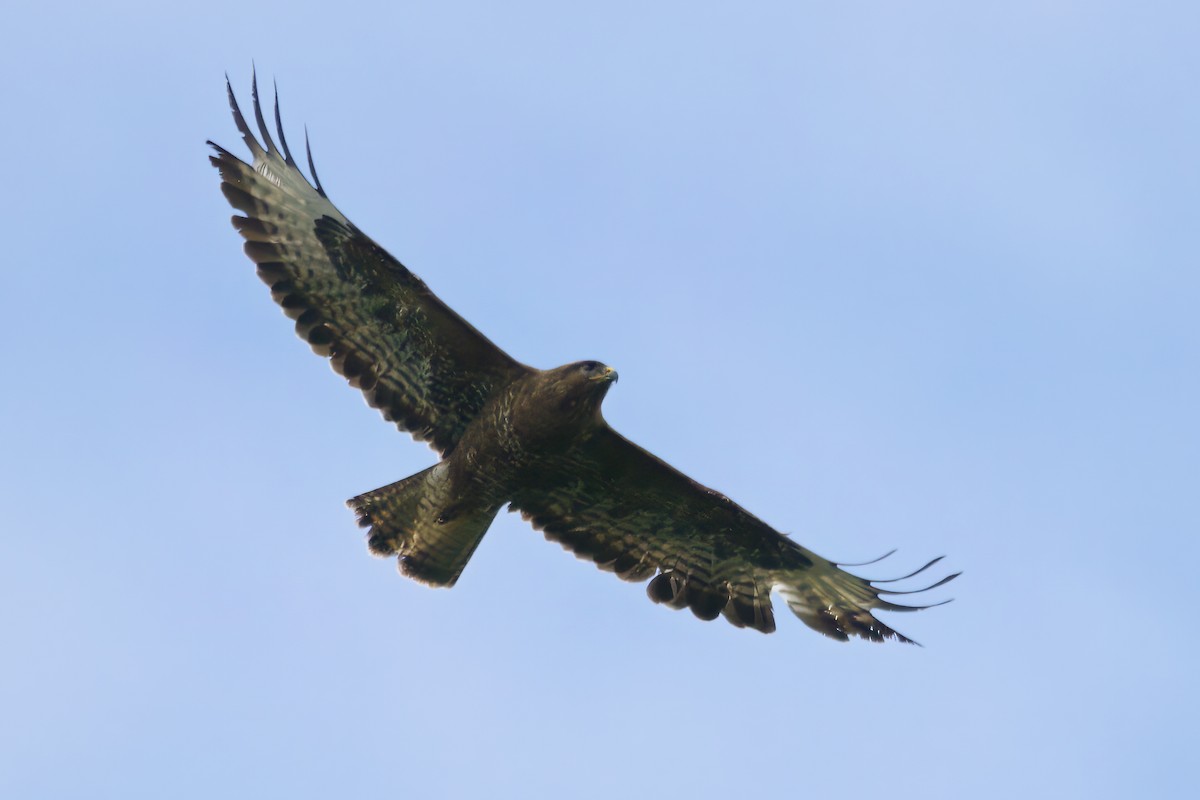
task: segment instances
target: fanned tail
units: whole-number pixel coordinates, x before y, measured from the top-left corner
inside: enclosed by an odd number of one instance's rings
[[[402,480],[351,499],[346,503],[356,513],[360,527],[369,529],[368,544],[372,553],[382,556],[396,555],[401,573],[429,585],[449,587],[454,585],[500,508],[452,496],[447,466],[443,462]]]

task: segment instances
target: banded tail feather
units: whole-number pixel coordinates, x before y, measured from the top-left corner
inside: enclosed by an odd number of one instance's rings
[[[456,497],[452,494],[447,465],[441,463],[402,480],[350,499],[347,504],[356,514],[359,526],[368,529],[368,544],[372,553],[381,556],[397,556],[400,571],[405,575],[432,586],[449,587],[454,585],[501,507],[470,497]]]

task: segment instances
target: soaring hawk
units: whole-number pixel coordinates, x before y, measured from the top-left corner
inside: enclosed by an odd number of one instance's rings
[[[543,371],[514,360],[439,300],[420,279],[357,228],[327,199],[308,152],[309,183],[289,151],[275,101],[276,145],[265,121],[253,82],[254,114],[262,142],[250,130],[226,81],[233,118],[253,157],[249,165],[211,141],[224,195],[241,214],[231,218],[258,273],[305,341],[390,421],[440,452],[441,461],[413,476],[349,500],[374,554],[398,557],[400,572],[430,586],[453,586],[499,510],[506,504],[563,547],[630,582],[648,581],[649,598],[675,609],[687,607],[702,620],[723,616],[734,625],[768,633],[776,629],[770,593],[775,590],[806,625],[834,639],[910,640],[873,616],[874,610],[907,611],[930,607],[898,604],[882,597],[906,594],[853,575],[782,535],[720,493],[699,484],[611,429],[602,416],[601,403],[618,378],[615,369],[595,361],[582,361]],[[955,578],[955,573],[917,591],[926,591]],[[906,579],[938,563],[935,558]]]

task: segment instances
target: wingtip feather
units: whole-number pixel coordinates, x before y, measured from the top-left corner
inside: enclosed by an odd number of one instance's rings
[[[281,119],[280,102],[277,81],[273,80],[274,106],[274,115],[276,130],[285,162],[288,166],[298,171],[297,165],[291,153],[287,143]]]
[[[321,197],[327,197],[316,170],[311,149],[309,133],[305,124],[305,145],[308,165],[315,189]]]
[[[257,82],[256,68],[252,74],[252,97],[255,119],[265,148],[268,153],[278,152],[265,121],[262,111]]]

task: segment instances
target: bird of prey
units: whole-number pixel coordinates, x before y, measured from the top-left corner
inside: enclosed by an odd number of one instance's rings
[[[548,538],[628,582],[645,582],[650,599],[709,621],[721,615],[735,626],[770,633],[776,628],[770,593],[777,592],[804,624],[833,639],[910,640],[875,617],[872,611],[909,611],[930,606],[901,605],[883,597],[914,593],[885,588],[891,581],[869,581],[851,574],[778,532],[723,495],[696,482],[614,431],[603,419],[600,405],[619,377],[613,368],[589,359],[542,371],[516,361],[439,300],[425,283],[347,219],[326,197],[306,145],[310,183],[288,149],[275,97],[276,144],[263,117],[256,80],[251,86],[260,141],[245,121],[227,79],[227,92],[234,120],[253,158],[249,164],[210,141],[225,197],[238,212],[232,220],[259,275],[307,343],[400,430],[430,444],[442,456],[436,464],[412,476],[349,500],[374,554],[397,557],[401,573],[431,586],[453,586],[501,507],[518,511]],[[894,582],[912,577],[939,562],[938,558]],[[957,573],[916,591],[926,591],[957,577]]]

